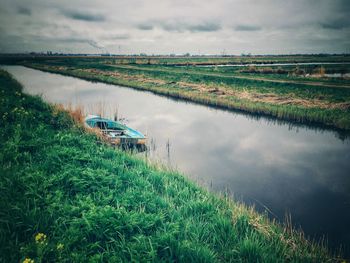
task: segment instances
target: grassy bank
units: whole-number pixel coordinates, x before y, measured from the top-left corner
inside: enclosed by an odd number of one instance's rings
[[[136,63],[128,64],[122,59],[90,58],[51,58],[47,59],[41,58],[19,62],[36,69],[77,77],[89,80],[121,85],[149,91],[159,94],[187,100],[202,104],[234,110],[238,110],[250,113],[275,117],[279,119],[309,124],[315,124],[350,131],[350,81],[320,78],[304,78],[279,74],[241,73],[237,70],[222,68],[177,67],[160,64],[148,64]],[[333,71],[341,66],[328,65]],[[344,70],[348,70],[348,66],[344,63]],[[187,58],[188,62],[193,60]]]
[[[192,262],[324,262],[332,260],[326,249],[309,242],[299,233],[270,221],[264,216],[256,213],[251,209],[207,192],[190,182],[178,173],[166,171],[126,153],[103,145],[94,134],[88,134],[69,117],[68,113],[60,111],[44,102],[39,98],[22,94],[22,87],[5,72],[0,71],[0,130],[0,160],[1,164],[0,171],[0,262],[17,262],[32,259],[36,262],[122,262],[169,261]]]

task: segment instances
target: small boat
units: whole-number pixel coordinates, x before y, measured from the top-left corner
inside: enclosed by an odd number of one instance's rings
[[[124,148],[135,148],[133,147],[141,148],[145,148],[146,141],[146,137],[142,133],[131,128],[125,125],[118,121],[111,120],[95,115],[90,115],[85,118],[85,126],[92,129],[96,128],[100,130],[109,143],[116,146],[121,146]]]

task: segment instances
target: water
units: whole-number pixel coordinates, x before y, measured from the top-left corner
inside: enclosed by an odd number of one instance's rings
[[[331,247],[335,248],[350,243],[350,140],[343,138],[333,131],[323,131],[317,128],[302,126],[297,127],[289,123],[283,123],[236,113],[214,109],[207,107],[179,101],[132,89],[100,83],[94,83],[70,77],[47,73],[18,66],[3,67],[25,86],[25,92],[32,94],[41,94],[49,102],[68,104],[81,104],[92,113],[94,106],[102,104],[106,111],[106,115],[112,116],[117,108],[118,114],[130,126],[148,135],[150,147],[149,157],[158,160],[185,173],[189,177],[213,191],[220,192],[226,191],[248,204],[254,204],[258,210],[263,211],[267,208],[271,211],[270,216],[283,221],[286,213],[290,213],[295,226],[302,228],[309,237],[318,239],[324,236],[328,239]],[[349,258],[350,251],[348,246],[346,252]]]

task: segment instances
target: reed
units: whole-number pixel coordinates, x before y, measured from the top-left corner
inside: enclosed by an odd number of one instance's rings
[[[58,104],[53,105],[54,109],[54,111],[57,115],[58,112],[66,112],[72,119],[77,125],[79,125],[83,126],[86,113],[85,114],[84,106],[82,105],[78,105],[74,106],[70,103],[66,104],[68,105]]]

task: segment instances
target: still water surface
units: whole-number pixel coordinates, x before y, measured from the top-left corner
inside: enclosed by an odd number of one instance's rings
[[[138,91],[128,88],[100,83],[94,83],[79,79],[34,70],[19,66],[6,66],[5,68],[20,82],[24,85],[25,92],[32,94],[41,94],[45,100],[55,103],[72,104],[82,104],[89,113],[96,113],[102,105],[107,116],[112,116],[117,108],[119,118],[123,118],[126,124],[146,134],[149,139],[149,149],[148,156],[183,172],[190,178],[216,192],[228,191],[234,198],[249,204],[254,204],[259,211],[269,210],[270,216],[283,221],[286,213],[290,213],[294,225],[302,228],[309,237],[318,239],[324,236],[333,248],[350,244],[350,139],[342,139],[336,132],[303,126],[296,127],[289,123],[283,123],[236,113],[214,109],[204,106],[174,100],[147,92]],[[345,254],[350,255],[349,246]]]

